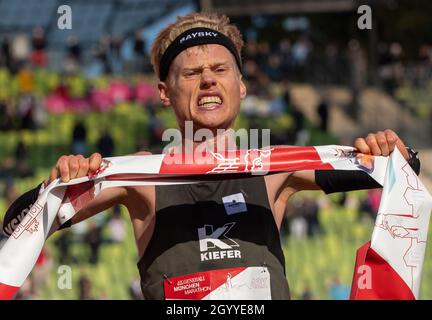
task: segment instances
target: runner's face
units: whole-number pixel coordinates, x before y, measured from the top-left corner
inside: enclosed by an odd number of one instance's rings
[[[223,46],[215,44],[191,47],[180,53],[173,61],[167,81],[159,83],[160,96],[163,103],[174,107],[179,127],[184,129],[184,122],[190,120],[194,122],[194,129],[204,128],[215,129],[219,128],[226,129],[231,127],[239,111],[241,99],[246,95],[246,89],[232,54]]]

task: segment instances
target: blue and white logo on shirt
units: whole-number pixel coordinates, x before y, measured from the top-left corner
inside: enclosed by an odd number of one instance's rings
[[[247,212],[247,208],[246,203],[244,197],[242,193],[237,193],[227,196],[223,197],[222,200],[227,214],[230,215],[243,212]]]

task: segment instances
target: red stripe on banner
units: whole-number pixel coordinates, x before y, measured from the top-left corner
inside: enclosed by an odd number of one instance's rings
[[[357,250],[357,255],[350,297],[351,300],[416,300],[411,290],[405,282],[393,268],[375,251],[370,246],[370,241]]]
[[[16,293],[19,289],[19,287],[12,286],[1,283],[0,284],[0,300],[12,300]]]
[[[288,170],[292,171],[301,170],[308,170],[312,169],[316,170],[335,169],[328,163],[323,163],[318,153],[314,147],[279,147],[272,151],[271,158],[271,171],[281,171]]]
[[[76,212],[80,211],[88,202],[94,198],[94,181],[88,181],[79,184],[73,185],[68,186],[64,197],[70,201],[75,211]]]
[[[322,162],[321,158],[314,147],[278,147],[276,148],[267,150],[263,149],[241,150],[228,151],[222,154],[202,156],[184,154],[172,155],[167,154],[163,160],[161,166],[159,173],[165,175],[186,174],[199,174],[216,173],[239,172],[268,171],[268,172],[306,170],[312,169],[319,170],[329,170],[334,169],[331,164]]]

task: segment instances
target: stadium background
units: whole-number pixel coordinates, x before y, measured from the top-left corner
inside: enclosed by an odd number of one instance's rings
[[[179,15],[202,9],[223,12],[229,15],[244,34],[246,45],[244,53],[244,74],[248,88],[248,97],[243,103],[236,128],[271,128],[273,144],[317,145],[333,143],[351,145],[355,136],[386,128],[394,129],[408,145],[420,151],[422,162],[421,177],[432,191],[431,109],[432,105],[432,5],[429,1],[281,0],[261,1],[231,0],[110,0],[63,1],[57,0],[0,0],[0,224],[7,207],[23,192],[35,186],[48,176],[49,169],[61,154],[101,152],[105,156],[123,155],[141,150],[161,151],[161,134],[165,128],[176,127],[173,113],[159,104],[147,51],[158,30]],[[347,299],[350,288],[356,249],[370,238],[381,191],[373,190],[326,196],[319,192],[302,193],[289,202],[281,236],[286,257],[286,272],[294,299]],[[140,299],[136,252],[130,223],[124,208],[115,207],[50,238],[32,274],[19,293],[19,299]],[[428,245],[421,294],[422,299],[432,299],[432,248]],[[359,30],[357,9],[363,3],[372,7],[373,30]],[[66,3],[72,8],[72,30],[59,30],[57,8]],[[58,268],[62,265],[70,266],[72,273],[72,289],[59,289],[58,280],[65,270]]]

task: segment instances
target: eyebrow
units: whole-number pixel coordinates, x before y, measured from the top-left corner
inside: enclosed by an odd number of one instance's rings
[[[192,70],[194,71],[201,70],[203,69],[203,65],[199,65],[201,66],[188,66],[181,69],[181,71],[188,71]],[[210,65],[210,68],[213,69],[223,65],[229,66],[229,61],[220,61],[222,62],[217,62]]]

